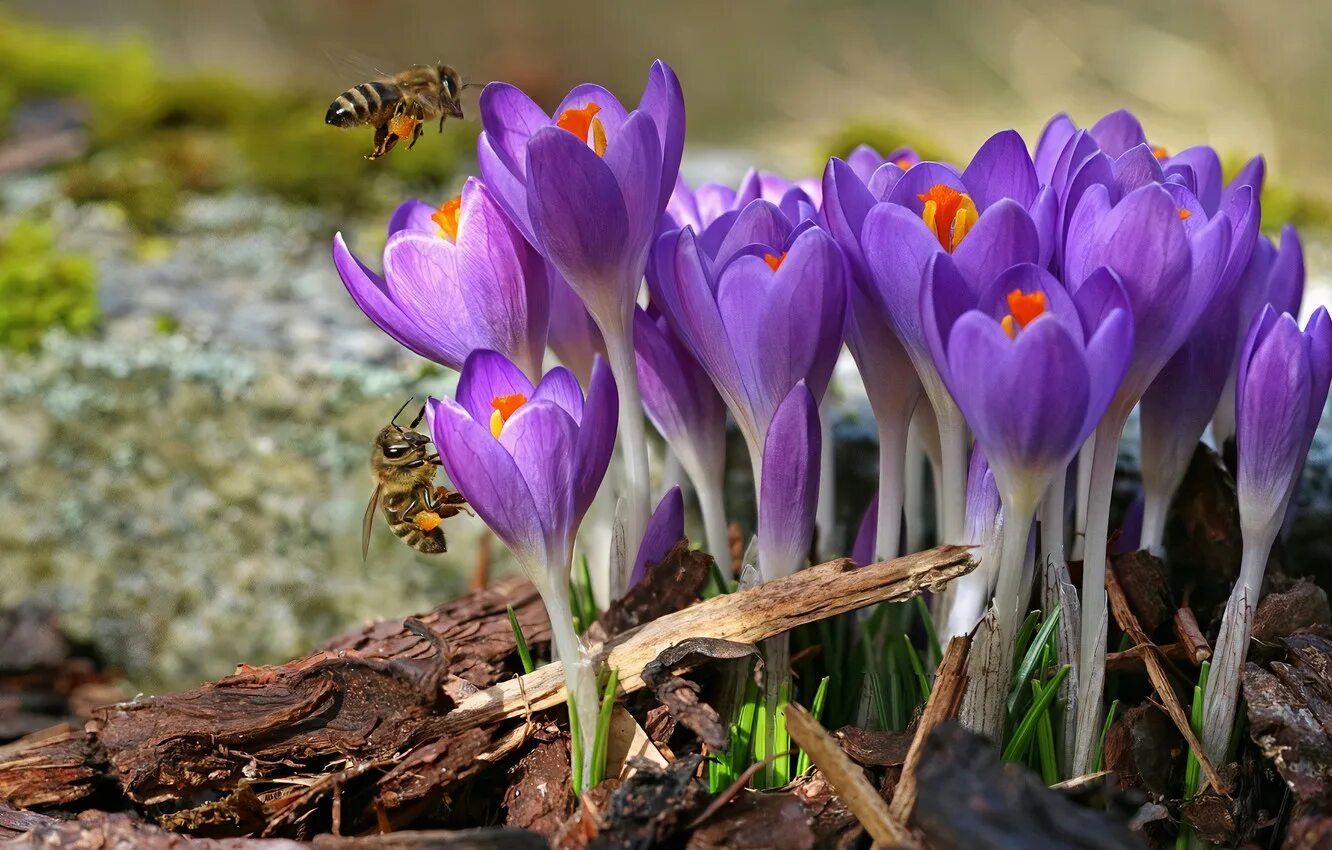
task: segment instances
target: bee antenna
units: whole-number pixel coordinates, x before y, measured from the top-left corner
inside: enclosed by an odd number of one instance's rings
[[[402,414],[409,404],[414,400],[414,396],[408,398],[393,416],[390,423],[395,426],[397,425],[396,420],[398,416]]]

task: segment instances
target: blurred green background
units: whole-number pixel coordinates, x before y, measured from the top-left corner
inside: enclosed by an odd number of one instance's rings
[[[464,120],[374,164],[364,160],[371,133],[334,131],[321,121],[328,101],[348,86],[417,62],[449,61],[471,82],[507,79],[552,107],[572,84],[594,79],[634,102],[652,58],[668,59],[683,81],[689,113],[686,176],[734,181],[749,163],[804,177],[857,142],[910,143],[941,156],[963,159],[997,128],[1016,127],[1033,143],[1049,114],[1064,109],[1083,125],[1122,105],[1140,114],[1154,142],[1173,149],[1207,141],[1233,165],[1259,150],[1269,157],[1265,226],[1295,221],[1309,234],[1310,302],[1327,300],[1331,105],[1324,82],[1332,67],[1332,3],[997,2],[993,3],[815,2],[375,2],[331,0],[208,2],[21,0],[0,9],[0,605],[40,599],[146,690],[226,674],[234,663],[280,660],[369,617],[403,615],[459,590],[473,569],[478,525],[460,518],[453,553],[439,561],[417,556],[380,531],[367,566],[359,554],[359,519],[370,489],[366,454],[374,433],[406,396],[447,390],[445,373],[399,350],[364,319],[346,295],[328,258],[328,240],[340,229],[374,266],[387,211],[406,195],[441,201],[468,175],[478,123]]]

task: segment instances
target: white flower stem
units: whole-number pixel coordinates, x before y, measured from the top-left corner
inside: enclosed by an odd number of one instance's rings
[[[1188,436],[1171,433],[1161,433],[1161,428],[1149,427],[1150,420],[1143,416],[1142,423],[1140,456],[1144,499],[1142,525],[1139,547],[1158,557],[1165,557],[1164,538],[1169,509],[1175,493],[1186,474],[1197,440],[1181,439]]]
[[[1072,559],[1081,560],[1083,556],[1085,537],[1088,519],[1088,503],[1091,478],[1092,461],[1096,437],[1094,432],[1084,443],[1078,452],[1077,462],[1075,500],[1075,517],[1074,538],[1072,542]]]
[[[708,550],[725,576],[731,576],[730,542],[723,496],[723,470],[718,470],[716,474],[706,479],[692,478],[702,517]]]
[[[820,405],[821,443],[819,486],[816,505],[815,522],[817,533],[817,553],[821,560],[829,560],[840,554],[835,532],[836,516],[836,498],[835,493],[836,477],[832,415],[832,392],[827,391]]]
[[[1040,533],[1043,563],[1063,568],[1066,564],[1065,539],[1065,514],[1066,476],[1062,471],[1054,477],[1043,498],[1040,510]]]
[[[1011,686],[1013,654],[1012,644],[1016,636],[1020,615],[1020,592],[1030,530],[1035,507],[1031,500],[1020,497],[1004,496],[1004,517],[994,602],[997,623],[998,663],[992,674],[977,682],[976,686],[1007,696]],[[979,730],[999,746],[1003,740],[1004,714],[1003,710],[988,710],[977,720],[984,726]],[[995,703],[1001,708],[1005,705],[1005,699],[1001,698]]]
[[[887,560],[898,557],[901,541],[902,521],[904,502],[907,444],[907,422],[899,419],[895,421],[880,421],[878,425],[879,447],[878,511],[876,519],[876,532],[874,554],[875,560]]]
[[[1234,587],[1223,615],[1204,700],[1203,750],[1210,760],[1218,764],[1227,760],[1229,743],[1233,734],[1239,699],[1240,675],[1249,642],[1254,615],[1274,534],[1265,534],[1252,542],[1246,540],[1243,549],[1239,579]]]
[[[625,462],[626,510],[624,515],[626,549],[624,563],[610,565],[612,598],[618,598],[627,590],[629,577],[650,516],[650,485],[645,426],[632,337],[632,323],[623,328],[602,328],[609,364],[617,386],[619,402],[619,430]]]
[[[941,450],[940,492],[942,509],[939,543],[961,543],[965,535],[965,515],[967,480],[969,463],[968,450],[969,442],[966,422],[956,405],[950,398],[946,404],[936,408]]]
[[[556,584],[542,594],[549,615],[556,658],[562,663],[567,691],[573,696],[578,719],[582,760],[582,777],[592,777],[592,761],[600,699],[594,666],[574,630],[567,590],[560,589],[566,587],[569,571],[566,566],[563,583],[557,571],[552,572]]]
[[[1073,771],[1075,776],[1091,772],[1091,764],[1102,723],[1102,695],[1104,680],[1104,651],[1107,627],[1107,598],[1105,580],[1110,509],[1119,441],[1129,411],[1112,408],[1106,414],[1096,432],[1090,470],[1082,582],[1082,614],[1078,674],[1079,687],[1078,708],[1079,714]]]

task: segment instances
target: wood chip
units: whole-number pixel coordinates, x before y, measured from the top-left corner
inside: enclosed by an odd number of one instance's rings
[[[791,737],[810,758],[841,796],[843,802],[855,815],[877,845],[908,847],[920,846],[908,829],[890,810],[888,805],[865,776],[863,769],[848,757],[837,742],[806,709],[794,702],[787,706],[786,716],[787,728]]]
[[[1212,654],[1211,648],[1200,628],[1192,609],[1186,606],[1177,610],[1173,618],[1173,624],[1175,632],[1190,661],[1195,667],[1200,666],[1202,662],[1210,659]]]

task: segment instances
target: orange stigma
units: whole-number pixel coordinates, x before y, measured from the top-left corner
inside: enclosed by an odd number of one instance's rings
[[[1044,292],[1024,293],[1019,289],[1013,289],[1006,297],[1009,313],[1002,318],[1001,326],[1010,339],[1015,339],[1019,330],[1026,327],[1036,318],[1045,312],[1046,302]]]
[[[970,196],[945,185],[937,183],[926,192],[917,196],[924,204],[922,218],[927,226],[935,233],[942,247],[951,253],[956,248],[978,219],[978,212]]]
[[[788,252],[784,251],[777,255],[766,253],[763,255],[763,259],[773,271],[776,271],[787,257]]]
[[[909,170],[911,163],[909,159],[905,157],[900,157],[892,162],[894,165],[903,171]]]
[[[1180,220],[1188,219],[1191,215],[1190,211],[1184,208],[1180,208],[1178,211],[1178,215]]]
[[[1169,158],[1169,154],[1166,148],[1162,146],[1153,146],[1152,151],[1155,158],[1159,160],[1163,160]]]
[[[572,108],[564,110],[556,121],[556,126],[571,133],[580,139],[590,144],[598,156],[604,156],[607,144],[604,126],[595,116],[602,108],[594,102],[590,102],[582,109]]]
[[[411,137],[417,126],[420,122],[416,118],[406,114],[399,114],[390,119],[389,124],[389,132],[399,138],[405,139]]]
[[[528,399],[526,395],[519,393],[494,397],[490,403],[494,410],[490,419],[490,427],[492,435],[498,439],[504,424]]]
[[[439,226],[440,236],[456,242],[458,229],[461,200],[461,194],[445,201],[430,218]]]

